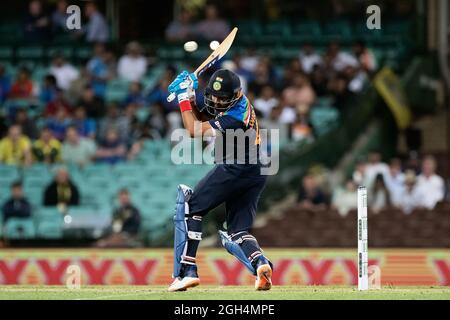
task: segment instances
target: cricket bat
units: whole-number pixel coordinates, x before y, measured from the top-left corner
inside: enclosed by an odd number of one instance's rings
[[[202,63],[194,72],[195,75],[198,76],[213,65],[223,57],[224,57],[230,48],[233,42],[237,32],[239,28],[235,27],[229,34],[222,42]],[[168,96],[167,101],[170,102],[174,100],[176,96],[175,93],[172,93]]]

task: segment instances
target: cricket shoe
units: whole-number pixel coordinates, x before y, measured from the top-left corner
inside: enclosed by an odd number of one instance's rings
[[[263,258],[258,261],[257,268],[257,277],[255,283],[255,289],[258,290],[270,290],[272,286],[272,279],[271,281],[272,273],[272,268],[270,262],[265,258]]]
[[[168,290],[170,292],[182,291],[186,291],[188,288],[192,288],[197,286],[200,284],[200,280],[197,273],[197,267],[195,266],[186,265],[186,266],[182,271],[183,276],[175,278],[175,279],[169,287]]]

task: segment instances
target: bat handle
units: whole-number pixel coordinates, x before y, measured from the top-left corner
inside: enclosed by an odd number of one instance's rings
[[[167,101],[170,102],[171,102],[175,99],[176,95],[175,93],[171,93],[167,98]]]

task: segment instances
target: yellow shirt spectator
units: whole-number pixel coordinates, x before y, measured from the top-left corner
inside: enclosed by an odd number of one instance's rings
[[[12,139],[9,135],[0,141],[0,162],[10,165],[16,165],[29,164],[30,160],[30,148],[31,144],[29,139],[25,136],[22,135],[16,139]]]
[[[41,133],[40,138],[34,142],[33,147],[33,154],[36,161],[48,163],[53,163],[61,161],[61,143],[56,139],[52,135],[51,131],[45,127]]]

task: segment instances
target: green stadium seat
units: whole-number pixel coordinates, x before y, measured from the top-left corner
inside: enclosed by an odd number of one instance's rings
[[[291,31],[292,35],[286,42],[290,44],[294,44],[298,45],[304,42],[312,42],[317,43],[317,41],[320,41],[322,33],[320,23],[314,20],[307,20],[299,22],[293,25]]]
[[[10,47],[2,47],[4,46],[0,47],[0,60],[3,61],[12,61],[13,55],[13,49]]]
[[[32,75],[33,80],[39,83],[43,83],[45,76],[49,74],[49,69],[45,67],[44,68],[40,67],[36,67]]]
[[[59,33],[55,35],[54,34],[52,41],[54,43],[61,44],[65,44],[69,45],[69,44],[73,43],[74,40],[72,36],[68,33]]]
[[[32,218],[9,218],[6,222],[4,229],[4,237],[7,239],[33,239],[35,236],[35,228],[34,223]]]
[[[383,34],[383,32],[384,28],[378,29],[374,29],[372,30],[368,29],[365,21],[354,24],[353,33],[356,41],[357,40],[362,40],[366,41],[369,45],[374,43],[378,43],[383,41],[384,32]]]
[[[0,184],[9,187],[11,183],[20,178],[20,176],[16,166],[2,165],[0,165]]]
[[[93,163],[89,165],[88,165],[81,170],[81,174],[86,177],[95,176],[110,176],[112,169],[110,165],[104,164],[99,164]]]
[[[238,43],[239,42],[249,44],[247,43],[253,44],[260,38],[263,32],[263,29],[259,21],[246,19],[247,20],[241,20],[236,22],[236,24],[239,29],[239,34],[237,38]]]
[[[63,223],[62,216],[60,216],[52,219],[46,218],[39,221],[37,225],[36,232],[36,237],[46,239],[61,239],[63,236]]]
[[[57,54],[62,54],[67,60],[71,60],[73,52],[73,48],[70,46],[50,46],[52,47],[48,47],[46,51],[47,60],[50,62],[54,55]]]
[[[37,218],[44,218],[48,219],[52,218],[55,219],[62,216],[62,214],[57,207],[49,207],[41,206],[41,207],[37,209],[35,213]]]
[[[24,177],[23,184],[25,189],[34,189],[39,188],[43,190],[47,185],[51,182],[52,178],[50,175],[45,176],[44,174],[42,177],[28,176]]]
[[[354,40],[353,33],[351,24],[345,20],[336,20],[325,23],[322,37],[325,41],[329,42],[333,41],[337,41],[342,44],[351,44]]]
[[[279,38],[280,37],[288,37],[291,35],[291,31],[289,23],[286,21],[282,20],[280,21],[276,21],[267,23],[264,27],[263,34],[264,32],[264,36],[271,36]]]
[[[317,136],[321,136],[327,133],[331,130],[339,125],[338,121],[339,113],[336,109],[328,105],[317,105],[312,108],[310,114],[310,119],[313,126],[317,135]]]
[[[46,164],[42,163],[34,163],[34,164],[28,167],[24,167],[22,170],[24,176],[27,177],[31,176],[32,177],[39,177],[44,174],[46,176],[51,175],[53,171],[53,168]]]
[[[2,21],[0,25],[0,43],[9,43],[16,42],[19,38],[20,40],[21,28],[21,24],[16,21]]]
[[[93,53],[93,50],[91,46],[88,47],[84,46],[76,46],[74,50],[74,56],[78,61],[79,62],[84,62],[91,58]]]
[[[21,46],[23,47],[18,47],[16,51],[16,55],[19,60],[41,60],[44,56],[44,51],[43,47],[39,46]]]
[[[129,82],[125,80],[121,79],[116,79],[109,81],[106,88],[105,96],[105,100],[109,102],[120,102],[124,101],[128,94]]]

